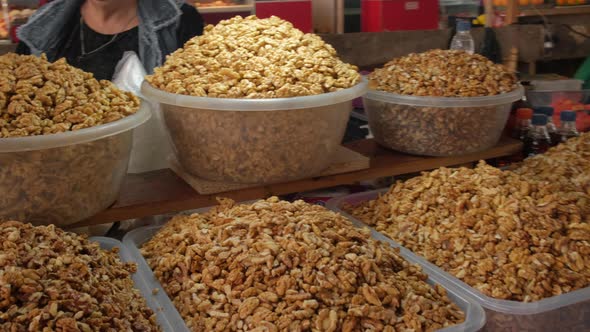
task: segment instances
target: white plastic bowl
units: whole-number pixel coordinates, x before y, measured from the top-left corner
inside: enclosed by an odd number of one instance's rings
[[[161,104],[165,122],[172,140],[176,156],[185,171],[208,180],[228,182],[262,184],[293,180],[317,175],[329,166],[335,149],[341,142],[352,107],[351,101],[365,93],[368,84],[364,81],[348,89],[317,95],[300,97],[269,99],[235,99],[199,97],[169,93],[152,87],[148,82],[144,81],[141,92],[151,100]]]
[[[87,218],[108,207],[116,201],[127,168],[132,144],[132,130],[145,122],[152,116],[147,103],[142,102],[137,113],[111,123],[69,132],[38,136],[5,138],[0,138],[0,220],[11,219],[30,222],[34,224],[55,224],[63,227]]]
[[[497,144],[508,118],[512,103],[523,97],[524,89],[520,86],[511,92],[493,96],[477,97],[426,97],[402,95],[380,91],[370,90],[363,99],[369,120],[369,124],[376,141],[380,144],[391,149],[412,154],[434,156],[454,156],[477,152],[490,148]]]

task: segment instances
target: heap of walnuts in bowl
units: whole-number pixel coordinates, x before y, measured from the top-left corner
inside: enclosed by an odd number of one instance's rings
[[[164,66],[154,70],[154,74],[145,78],[153,87],[172,93],[205,97],[230,98],[273,98],[315,95],[349,88],[361,81],[357,67],[343,62],[339,59],[334,48],[325,42],[317,35],[304,33],[296,28],[289,22],[274,16],[266,19],[258,19],[255,15],[244,18],[237,16],[231,19],[222,21],[214,26],[210,25],[206,27],[203,35],[191,39],[181,48],[168,57]]]
[[[11,53],[0,56],[0,220],[12,219],[23,220],[37,224],[53,223],[64,226],[88,217],[112,204],[117,196],[121,179],[120,170],[125,170],[131,144],[131,133],[110,136],[82,143],[73,132],[85,129],[99,134],[103,131],[96,126],[118,121],[134,114],[139,110],[140,100],[131,93],[122,91],[109,81],[98,81],[92,75],[68,64],[64,58],[50,63],[45,56],[19,55]],[[63,146],[43,148],[38,144],[56,137],[58,133],[62,133]]]
[[[106,80],[97,81],[93,75],[69,65],[63,58],[52,63],[48,61],[45,56],[20,55],[9,53],[0,57],[0,138],[43,135],[77,130],[112,122],[133,114],[139,109],[139,99],[131,93],[119,90],[114,84]]]
[[[366,89],[355,66],[342,62],[338,57],[334,48],[314,34],[307,34],[295,28],[291,23],[276,17],[260,19],[255,16],[243,17],[237,16],[212,26],[207,26],[203,35],[195,37],[167,58],[163,66],[154,69],[154,74],[147,76],[142,88],[146,96],[161,104],[165,121],[175,147],[177,159],[186,172],[206,180],[248,184],[274,183],[316,176],[328,167],[334,152],[341,141],[352,105],[351,101]]]
[[[510,72],[506,67],[500,64],[495,64],[482,55],[476,54],[470,54],[464,51],[436,49],[422,53],[413,53],[406,56],[394,59],[389,62],[383,67],[375,70],[369,77],[369,87],[374,90],[389,92],[402,95],[445,97],[464,97],[491,96],[512,91],[517,88],[517,79],[514,73]]]
[[[369,92],[364,101],[372,131],[377,141],[382,145],[401,152],[432,156],[456,156],[485,150],[492,147],[498,142],[510,111],[511,104],[522,96],[522,91],[517,82],[516,76],[502,65],[493,63],[483,56],[455,50],[432,50],[427,52],[409,55],[391,60],[383,67],[375,70],[369,77]]]

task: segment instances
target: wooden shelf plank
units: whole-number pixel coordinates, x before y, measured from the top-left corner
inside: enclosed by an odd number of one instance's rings
[[[546,16],[573,15],[586,15],[590,14],[590,5],[577,5],[575,6],[565,6],[549,8],[518,8],[517,17],[523,17]],[[508,9],[498,12],[502,15],[508,15]]]
[[[282,195],[325,188],[388,176],[400,175],[433,169],[444,166],[452,166],[515,154],[522,149],[522,145],[519,141],[504,137],[495,147],[485,151],[457,157],[423,157],[404,154],[385,149],[379,146],[372,140],[361,140],[345,146],[372,159],[370,169],[335,175],[299,180],[286,183],[274,184],[211,195],[200,195],[174,173],[168,169],[139,174],[129,174],[124,181],[123,187],[118,200],[112,207],[86,220],[71,226],[72,228],[138,218],[205,207],[215,205],[217,197],[227,197],[239,201],[251,200],[276,195]]]
[[[545,16],[568,15],[579,15],[590,14],[590,5],[581,5],[579,6],[567,6],[551,8],[541,8],[537,9],[533,8],[529,9],[524,9],[520,11],[520,16]]]

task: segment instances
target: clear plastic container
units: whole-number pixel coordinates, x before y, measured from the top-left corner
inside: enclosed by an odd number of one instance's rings
[[[555,108],[555,111],[560,111],[566,109],[571,109],[572,106],[583,107],[586,105],[590,104],[590,90],[528,90],[526,93],[527,102],[533,107],[541,107],[550,106]]]
[[[533,107],[544,107],[549,106],[554,108],[554,122],[558,127],[560,124],[560,112],[566,110],[572,110],[577,111],[577,129],[582,132],[590,130],[590,90],[585,90],[573,91],[569,90],[555,91],[527,91],[526,94],[527,102]]]
[[[366,80],[349,89],[318,95],[300,97],[269,99],[234,99],[201,97],[173,94],[152,87],[148,82],[144,81],[141,92],[151,100],[160,103],[177,159],[186,171],[201,178],[216,181],[259,184],[280,182],[314,176],[329,166],[336,147],[340,145],[352,107],[352,101],[366,92]]]
[[[422,266],[427,274],[439,280],[444,287],[451,286],[462,295],[472,299],[484,308],[486,315],[486,325],[483,331],[587,331],[590,326],[590,287],[534,302],[522,302],[497,299],[487,296],[418,255],[403,247],[393,240],[369,227],[375,238],[389,243],[395,247],[399,247],[403,257]],[[326,207],[344,215],[358,225],[368,226],[341,209],[344,204],[355,205],[375,199],[381,194],[385,193],[388,189],[378,190],[355,194],[330,200]]]
[[[403,95],[380,91],[370,90],[364,98],[364,104],[369,120],[369,124],[376,141],[380,144],[391,149],[412,154],[432,156],[454,156],[477,152],[493,147],[499,140],[510,113],[512,103],[522,97],[524,89],[520,86],[511,92],[494,96],[461,98],[455,97],[426,97]]]
[[[174,314],[167,311],[165,307],[160,304],[158,295],[153,295],[153,289],[145,281],[146,271],[141,269],[138,263],[137,272],[132,275],[135,288],[137,288],[145,299],[149,308],[153,310],[156,315],[157,322],[163,330],[165,332],[172,332],[179,331],[171,318]],[[135,260],[132,256],[127,248],[118,240],[106,237],[92,237],[88,240],[99,243],[101,249],[110,250],[118,246],[121,261],[126,262],[135,262]]]
[[[26,221],[37,225],[50,223],[62,227],[66,226],[89,217],[108,207],[116,201],[124,177],[126,173],[132,144],[132,130],[149,119],[151,114],[147,103],[142,103],[137,113],[114,122],[76,131],[40,136],[5,138],[0,138],[0,220],[9,219]]]
[[[148,272],[142,272],[143,275],[148,276],[146,279],[151,288],[155,288],[159,290],[157,295],[163,295],[159,302],[165,312],[175,311],[174,315],[169,317],[170,322],[174,323],[179,328],[174,331],[185,332],[189,331],[171,301],[149,267],[146,261],[141,254],[139,248],[156,234],[163,226],[162,225],[139,228],[127,233],[123,240],[124,244],[129,250],[133,258],[138,264],[138,269]],[[431,275],[427,281],[431,285],[438,284],[442,285],[447,291],[449,298],[465,312],[466,317],[465,321],[461,324],[438,330],[446,332],[473,331],[478,331],[485,323],[485,315],[482,308],[464,295],[460,295],[456,287],[444,282],[441,278]],[[208,209],[200,209],[192,212],[197,213],[206,211]],[[408,259],[409,262],[416,263],[412,259]],[[361,228],[362,224],[354,224]],[[156,217],[155,220],[162,219]]]
[[[530,85],[536,90],[551,91],[577,90],[581,90],[584,82],[578,79],[562,79],[558,80],[534,80],[530,81]]]
[[[123,239],[124,244],[131,254],[132,260],[138,264],[138,270],[144,278],[144,280],[150,289],[155,290],[155,294],[163,312],[165,312],[168,320],[174,327],[174,332],[190,332],[183,320],[178,311],[162,286],[153,273],[146,261],[140,253],[139,248],[152,237],[156,234],[163,225],[159,225],[157,226],[149,226],[136,229],[127,233]]]

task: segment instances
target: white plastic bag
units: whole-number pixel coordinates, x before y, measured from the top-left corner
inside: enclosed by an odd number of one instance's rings
[[[164,125],[163,119],[159,105],[150,103],[152,114],[151,119],[141,126],[137,127],[134,131],[133,136],[133,143],[129,166],[128,173],[139,173],[166,168],[169,168],[168,160],[168,156],[172,154],[172,149],[168,135]],[[125,53],[117,65],[112,81],[119,88],[133,93],[143,99],[140,91],[146,72],[138,57],[135,52],[130,51]],[[148,102],[144,97],[143,102]]]

